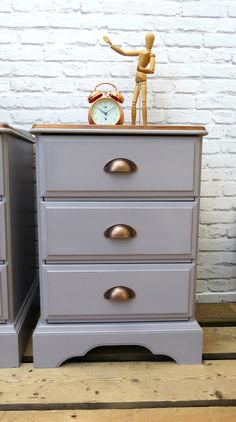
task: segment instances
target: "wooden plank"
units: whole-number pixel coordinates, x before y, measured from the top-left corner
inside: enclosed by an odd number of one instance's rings
[[[230,325],[228,324],[236,325],[236,303],[213,303],[211,304],[196,304],[196,318],[201,325],[213,325],[217,326],[222,325]]]
[[[226,357],[227,355],[232,358],[236,358],[236,326],[232,327],[203,327],[204,335],[204,345],[203,343],[204,356],[208,358],[212,357],[216,358],[217,355],[222,357]]]
[[[1,369],[0,390],[0,410],[44,410],[59,409],[114,408],[172,407],[195,406],[236,405],[236,360],[228,360],[226,361],[206,361],[198,365],[178,365],[173,362],[135,362],[77,363],[66,363],[59,368],[47,369],[33,369],[31,364],[24,363],[20,368],[6,369]]]
[[[15,411],[5,412],[0,412],[0,421],[3,422],[70,422],[74,421],[85,422],[158,422],[168,422],[172,421],[177,422],[234,422],[236,419],[236,407],[213,407],[208,408],[177,408],[163,409],[138,409],[118,410],[114,409],[110,410],[106,409],[94,410],[70,410],[58,411],[54,410],[50,411],[37,411],[19,412]]]

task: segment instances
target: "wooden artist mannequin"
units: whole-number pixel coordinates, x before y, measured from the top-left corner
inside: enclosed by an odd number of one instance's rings
[[[138,56],[138,64],[135,79],[136,84],[134,89],[132,103],[131,113],[132,125],[136,125],[136,108],[137,102],[140,92],[141,87],[142,105],[142,109],[143,125],[147,125],[147,74],[153,74],[155,69],[155,55],[151,51],[155,38],[153,33],[147,33],[145,37],[145,43],[146,49],[137,51],[128,51],[126,52],[119,47],[112,44],[109,38],[106,36],[103,37],[104,41],[109,44],[112,49],[118,53],[124,56]],[[147,66],[150,64],[149,69]]]

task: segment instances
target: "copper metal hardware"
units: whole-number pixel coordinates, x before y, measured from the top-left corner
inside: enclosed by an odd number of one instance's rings
[[[112,226],[111,226],[105,230],[104,235],[106,237],[112,239],[129,239],[136,236],[136,232],[131,226],[124,224],[117,224]]]
[[[114,84],[107,82],[103,82],[101,83],[100,83],[95,87],[93,92],[89,95],[88,100],[89,103],[92,103],[103,96],[112,98],[114,100],[120,103],[122,103],[124,102],[124,98],[122,94],[119,92]],[[115,89],[112,91],[103,93],[102,91],[96,89],[102,85],[108,85],[113,87]]]
[[[104,169],[105,172],[110,173],[132,173],[136,171],[137,169],[137,167],[135,163],[128,159],[124,158],[116,158],[112,160],[111,160],[105,164]]]
[[[124,302],[129,300],[135,297],[135,294],[133,290],[127,287],[121,286],[117,286],[108,290],[104,293],[104,297],[107,299],[114,301],[120,302]]]

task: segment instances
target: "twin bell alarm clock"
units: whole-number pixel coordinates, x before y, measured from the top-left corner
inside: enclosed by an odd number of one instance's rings
[[[124,100],[123,96],[117,89],[115,85],[108,83],[103,82],[99,84],[95,87],[93,92],[88,96],[88,101],[91,105],[88,112],[88,120],[90,124],[99,125],[122,125],[124,121],[124,113],[122,108],[120,104],[122,104]],[[102,85],[108,85],[112,86],[113,90],[109,91],[104,91],[98,90],[98,87]]]

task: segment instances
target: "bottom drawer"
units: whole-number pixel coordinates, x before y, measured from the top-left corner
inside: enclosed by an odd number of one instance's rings
[[[42,299],[42,317],[51,322],[65,321],[69,322],[88,321],[108,321],[163,320],[170,319],[174,320],[187,319],[192,315],[193,309],[194,275],[194,264],[108,264],[95,264],[93,265],[43,265],[41,289]]]
[[[7,283],[7,270],[6,265],[0,265],[0,323],[1,323],[5,322],[8,318],[8,302]]]

